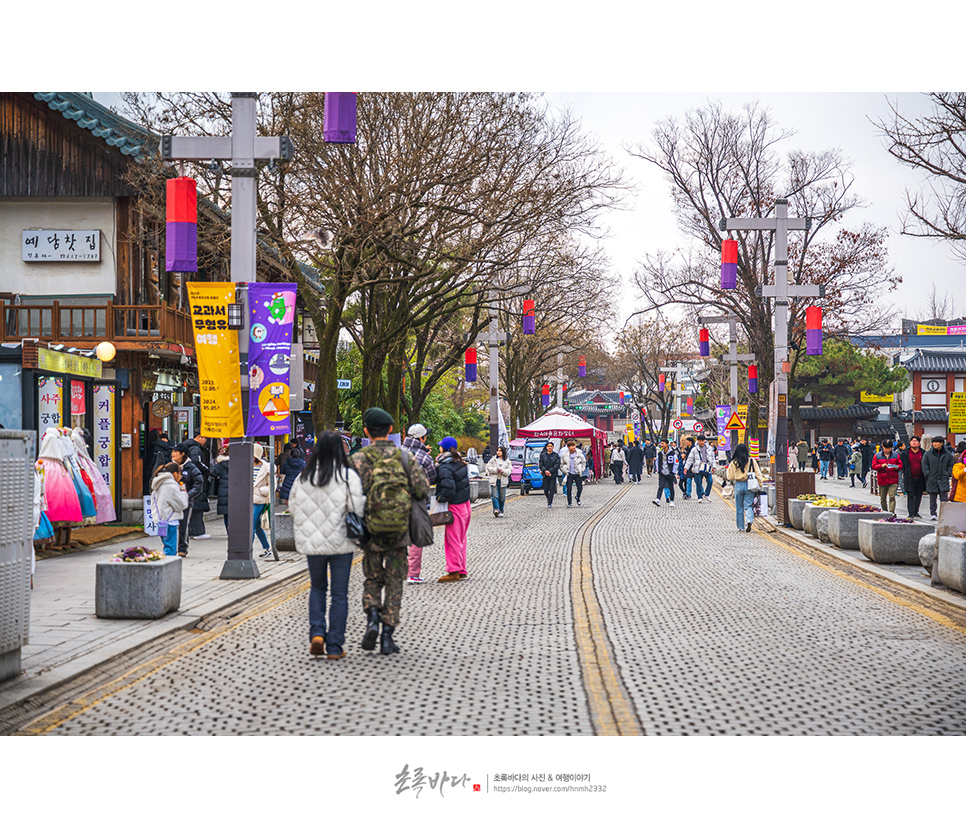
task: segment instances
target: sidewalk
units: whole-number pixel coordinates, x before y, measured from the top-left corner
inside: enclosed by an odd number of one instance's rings
[[[74,553],[67,553],[37,561],[30,600],[29,643],[22,648],[22,675],[0,684],[0,710],[13,705],[88,672],[96,666],[165,634],[194,627],[200,619],[294,576],[306,569],[305,558],[292,552],[280,552],[278,563],[272,558],[256,559],[260,577],[254,580],[220,580],[219,576],[227,556],[227,536],[222,521],[207,523],[210,540],[191,540],[188,557],[183,560],[181,608],[157,620],[104,620],[95,616],[95,565],[127,547],[138,545],[160,548],[160,539],[145,537]]]

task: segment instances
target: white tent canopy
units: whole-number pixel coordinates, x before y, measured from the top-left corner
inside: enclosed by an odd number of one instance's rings
[[[604,436],[604,432],[600,430],[585,420],[559,407],[555,407],[528,425],[519,429],[517,436],[527,438],[587,437]]]

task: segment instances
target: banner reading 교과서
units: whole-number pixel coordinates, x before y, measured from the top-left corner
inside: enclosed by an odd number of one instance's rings
[[[187,282],[198,368],[201,408],[201,434],[207,437],[220,438],[243,437],[245,433],[241,394],[238,338],[237,331],[228,329],[227,304],[235,302],[235,284],[227,282]]]
[[[290,369],[293,325],[295,318],[297,285],[293,283],[255,283],[248,286],[250,321],[248,366],[250,391],[247,437],[278,436],[289,434],[291,430],[290,411]]]

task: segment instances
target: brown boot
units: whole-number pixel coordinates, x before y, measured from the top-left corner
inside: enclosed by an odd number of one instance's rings
[[[458,572],[450,572],[436,580],[441,583],[448,582],[457,582],[462,578]]]

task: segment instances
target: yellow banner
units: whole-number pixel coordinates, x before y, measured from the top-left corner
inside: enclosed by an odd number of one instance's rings
[[[949,431],[955,434],[959,434],[966,433],[966,393],[960,392],[949,394],[949,416],[948,425]]]
[[[194,339],[198,365],[201,406],[201,434],[207,437],[218,438],[244,437],[244,423],[241,399],[239,352],[237,331],[228,329],[227,304],[235,302],[235,283],[215,283],[187,282],[187,288],[191,310]]]
[[[893,403],[893,396],[889,395],[884,395],[882,396],[873,394],[865,391],[860,391],[860,401],[867,403]]]
[[[943,336],[948,335],[948,328],[944,326],[935,326],[921,325],[917,325],[917,335],[941,335]]]
[[[748,425],[748,405],[736,405],[735,410],[745,427]],[[738,431],[738,443],[741,444],[746,442],[746,429],[743,428]]]

